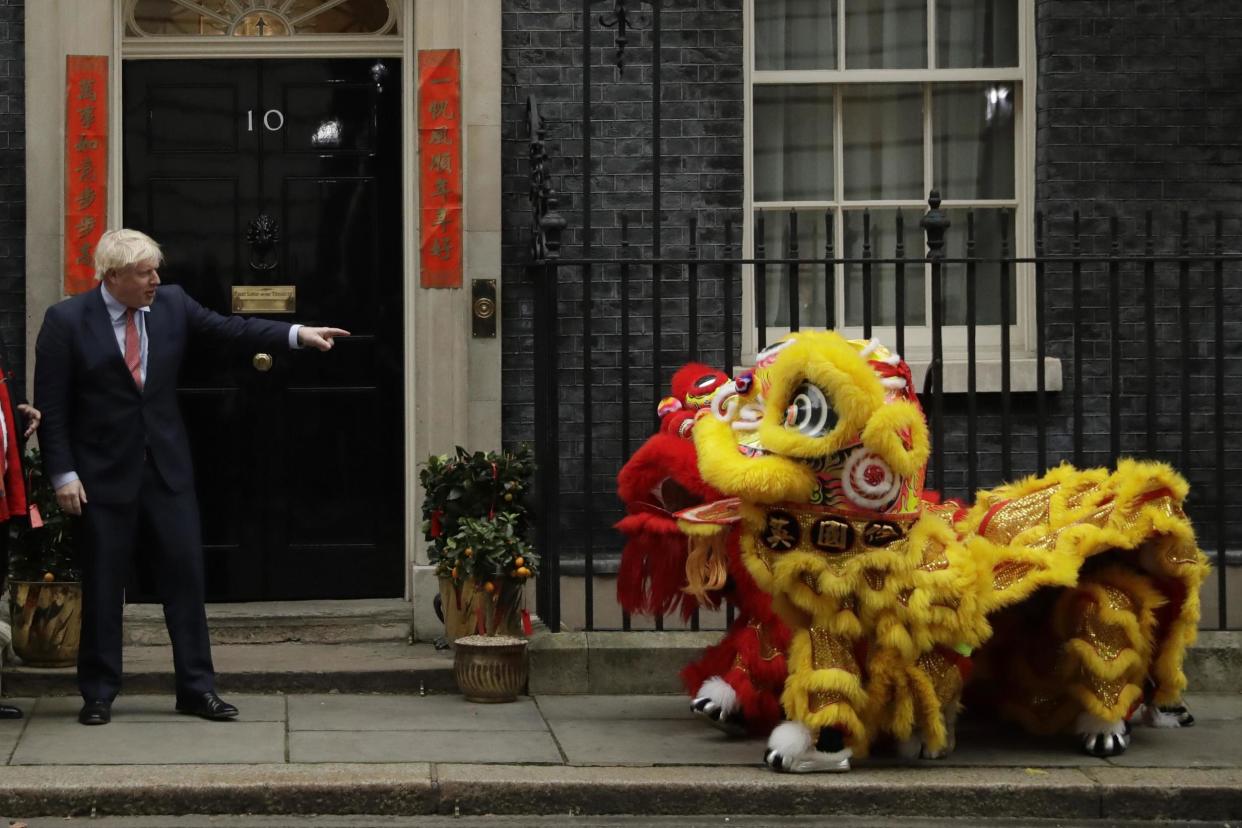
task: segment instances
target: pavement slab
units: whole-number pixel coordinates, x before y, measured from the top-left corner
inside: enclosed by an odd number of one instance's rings
[[[390,732],[370,730],[366,731],[295,731],[289,736],[289,761],[295,763],[344,762],[455,762],[489,764],[526,763],[562,764],[563,758],[550,734],[545,732],[460,730],[449,731],[411,730]]]
[[[29,723],[11,760],[12,765],[68,765],[81,763],[86,756],[99,765],[244,764],[283,762],[285,757],[285,728],[281,722],[209,722],[187,718],[187,723],[114,721],[104,726],[85,727],[74,720],[44,719],[36,716]]]
[[[1086,771],[1087,775],[1101,787],[1101,816],[1111,819],[1177,820],[1182,819],[1215,820],[1242,820],[1242,769],[1236,767],[1223,769],[1189,769],[1185,768],[1145,769],[1102,767]]]
[[[331,731],[415,731],[426,730],[449,731],[546,731],[547,727],[535,702],[530,697],[521,697],[515,702],[503,704],[473,704],[456,695],[430,695],[426,696],[329,694],[288,696],[290,731]]]
[[[550,722],[565,720],[594,719],[613,720],[654,719],[685,719],[691,717],[689,710],[690,699],[683,695],[642,696],[634,695],[546,695],[537,697],[538,706],[544,718]]]
[[[177,713],[175,709],[175,697],[168,695],[121,695],[114,700],[112,710],[114,723],[129,722],[158,722],[184,724],[202,721],[193,717]],[[285,722],[285,697],[266,695],[228,695],[225,700],[236,705],[240,711],[237,722]],[[82,704],[81,697],[49,697],[40,698],[33,709],[33,714],[40,719],[59,719],[75,721]]]
[[[684,712],[682,720],[656,719],[580,719],[551,721],[550,726],[570,764],[585,766],[716,765],[761,765],[766,740],[731,738],[704,723],[691,718],[691,714]]]

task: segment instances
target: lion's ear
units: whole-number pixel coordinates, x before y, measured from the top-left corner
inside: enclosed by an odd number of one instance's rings
[[[870,450],[881,456],[897,473],[905,477],[912,477],[926,464],[930,448],[930,443],[927,426],[921,411],[913,403],[906,401],[896,401],[884,405],[874,412],[868,420],[862,435],[863,444]]]

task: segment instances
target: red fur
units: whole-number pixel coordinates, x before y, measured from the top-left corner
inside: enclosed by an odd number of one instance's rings
[[[721,676],[736,693],[748,730],[755,735],[767,734],[781,719],[781,711],[779,699],[787,673],[785,654],[790,638],[789,631],[772,610],[770,596],[758,587],[741,562],[736,531],[729,543],[730,599],[738,615],[720,643],[707,648],[702,657],[681,670],[681,679],[689,695],[694,696],[705,681],[713,676]],[[752,622],[760,623],[767,646],[777,652],[765,660],[759,635]]]
[[[683,617],[691,617],[696,601],[680,589],[685,585],[686,539],[677,526],[676,521],[659,494],[661,485],[670,478],[700,503],[718,499],[720,495],[699,476],[693,442],[658,433],[647,440],[618,473],[618,495],[626,506],[627,514],[615,527],[627,536],[618,574],[617,595],[620,605],[630,613],[663,615],[678,609]],[[692,504],[676,504],[678,509]]]

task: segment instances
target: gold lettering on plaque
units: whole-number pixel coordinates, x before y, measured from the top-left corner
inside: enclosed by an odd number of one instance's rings
[[[233,286],[231,308],[233,313],[290,314],[296,312],[296,287],[292,285],[280,285],[276,286]]]

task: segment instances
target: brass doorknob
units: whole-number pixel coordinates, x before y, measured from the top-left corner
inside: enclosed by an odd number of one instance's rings
[[[273,367],[273,359],[271,355],[266,353],[256,353],[252,359],[253,367],[260,372],[267,372]]]

